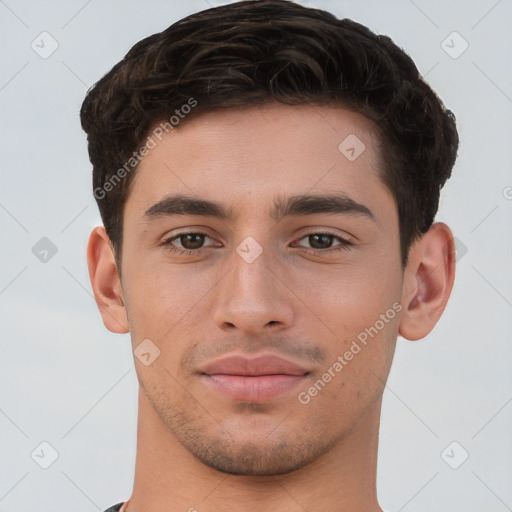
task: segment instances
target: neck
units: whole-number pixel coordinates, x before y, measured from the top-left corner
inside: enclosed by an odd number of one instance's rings
[[[312,463],[290,473],[273,476],[241,476],[222,473],[206,466],[190,454],[163,425],[158,415],[139,390],[139,406],[136,465],[133,492],[125,512],[158,512],[164,510],[171,512],[259,512],[266,509],[275,512],[318,512],[327,510],[335,512],[381,512],[376,496],[376,480],[378,437],[381,407],[381,399],[376,402],[352,432],[339,442],[327,453]]]

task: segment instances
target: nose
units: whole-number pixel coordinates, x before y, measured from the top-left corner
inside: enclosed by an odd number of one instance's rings
[[[235,250],[226,264],[229,269],[217,287],[213,318],[216,325],[222,329],[237,329],[248,335],[261,335],[282,330],[292,325],[294,317],[293,305],[291,299],[293,295],[285,283],[286,279],[286,274],[276,261],[270,261],[272,256],[264,250],[254,261],[246,260]]]

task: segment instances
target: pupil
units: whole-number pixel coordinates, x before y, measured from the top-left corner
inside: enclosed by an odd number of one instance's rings
[[[332,240],[332,235],[321,234],[319,235],[310,235],[309,238],[309,242],[313,248],[325,248],[322,244],[327,245],[327,247],[330,247]],[[315,247],[315,246],[320,239],[320,247]]]
[[[183,243],[183,238],[182,241],[182,245],[187,249],[196,249],[201,247],[203,240],[204,235],[198,234],[189,234],[184,236],[184,241],[185,239],[186,243]],[[187,243],[190,242],[192,243]]]

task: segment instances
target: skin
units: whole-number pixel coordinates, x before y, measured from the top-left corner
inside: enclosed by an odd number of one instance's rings
[[[410,341],[422,338],[432,330],[444,310],[453,285],[455,269],[453,235],[445,224],[437,223],[411,247],[405,272],[400,263],[398,219],[395,199],[379,177],[379,157],[373,123],[360,115],[340,108],[270,104],[260,107],[215,111],[184,121],[145,156],[134,178],[124,212],[121,280],[109,238],[102,227],[94,228],[87,247],[91,283],[106,328],[115,333],[131,332],[133,350],[146,338],[159,348],[160,354],[149,366],[134,358],[140,389],[135,481],[127,512],[188,511],[210,512],[381,511],[376,494],[376,469],[382,396],[399,334]],[[270,352],[305,366],[309,373],[297,387],[262,404],[234,399],[214,390],[197,373],[208,361],[232,353],[253,356]],[[276,198],[336,191],[369,208],[374,218],[352,213],[293,215],[277,219],[268,214]],[[220,202],[233,212],[232,220],[195,215],[163,215],[147,220],[145,212],[171,193]],[[388,321],[339,372],[332,365],[349,350],[353,341],[385,314]],[[355,134],[367,147],[355,161],[348,160],[337,147],[350,134]],[[199,248],[195,254],[176,255],[161,243],[183,231],[208,233],[198,242],[186,237],[173,240],[174,248]],[[263,252],[250,264],[235,250],[249,236],[257,241]],[[298,400],[331,368],[331,379],[306,404]],[[340,247],[338,236],[352,242],[337,252],[324,252]],[[317,239],[308,236],[328,232],[335,236]],[[389,318],[394,303],[400,310]]]

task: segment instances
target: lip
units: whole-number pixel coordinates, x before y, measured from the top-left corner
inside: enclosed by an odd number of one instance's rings
[[[301,366],[283,358],[270,354],[265,354],[254,358],[250,358],[238,355],[225,356],[204,366],[201,372],[209,375],[218,374],[244,376],[285,375],[292,375],[296,376],[305,375],[309,371]]]
[[[200,372],[204,381],[213,389],[226,395],[236,400],[254,402],[261,402],[270,400],[284,394],[303,382],[309,373],[307,369],[297,364],[274,355],[265,354],[254,358],[249,358],[237,355],[228,356],[214,361],[204,366]]]

